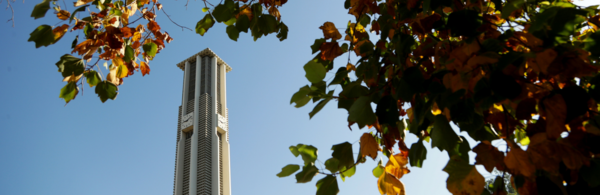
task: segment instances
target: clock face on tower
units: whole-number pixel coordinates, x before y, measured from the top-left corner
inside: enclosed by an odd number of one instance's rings
[[[192,126],[193,122],[193,111],[192,113],[188,113],[188,114],[183,116],[181,120],[181,129],[185,129],[191,126]]]

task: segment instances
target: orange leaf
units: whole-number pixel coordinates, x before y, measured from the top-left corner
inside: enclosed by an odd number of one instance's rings
[[[321,59],[325,60],[329,60],[332,61],[337,57],[343,54],[343,53],[338,43],[336,42],[325,42],[320,46],[321,54]]]
[[[510,147],[510,151],[509,151],[504,159],[504,163],[505,163],[507,168],[513,171],[514,174],[518,175],[522,175],[526,177],[531,177],[535,176],[536,169],[534,165],[531,161],[527,153],[521,149],[518,145],[511,141],[512,142],[508,142]]]
[[[154,21],[149,21],[147,25],[148,29],[152,32],[154,32],[152,33],[156,32],[160,31],[160,26]]]
[[[57,16],[60,20],[64,20],[69,19],[69,18],[71,15],[69,11],[65,10],[61,10],[57,13]]]
[[[360,150],[363,158],[367,156],[370,156],[374,161],[377,156],[379,151],[381,150],[375,139],[372,134],[366,133],[365,133],[361,136],[360,141]]]
[[[128,38],[132,36],[133,36],[132,31],[132,29],[128,27],[123,27],[122,29],[121,27],[121,31],[123,34],[123,38]]]
[[[504,168],[504,157],[503,153],[499,151],[496,147],[492,146],[489,141],[482,141],[482,142],[477,145],[477,146],[473,148],[473,152],[477,153],[476,159],[475,157],[476,163],[474,164],[479,164],[483,165],[488,172],[492,172],[495,166],[498,170],[503,170]]]
[[[148,65],[148,64],[143,61],[141,61],[140,64],[140,69],[142,73],[143,77],[144,76],[147,74],[149,74],[150,70],[149,66]]]
[[[546,117],[547,124],[546,129],[547,137],[553,139],[560,138],[562,132],[566,131],[565,123],[567,111],[567,106],[561,94],[556,94],[546,98],[543,102],[545,108],[543,113]]]
[[[67,32],[69,25],[65,24],[61,25],[63,26],[56,27],[54,30],[53,28],[54,40],[56,42],[61,39],[63,35]]]
[[[341,34],[332,22],[326,22],[323,24],[324,25],[318,28],[322,29],[325,39],[327,39],[331,38],[332,40],[336,40],[341,39]]]

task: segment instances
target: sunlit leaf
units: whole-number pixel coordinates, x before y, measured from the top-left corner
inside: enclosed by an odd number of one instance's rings
[[[281,172],[276,175],[279,177],[286,177],[294,173],[300,169],[300,165],[290,164],[283,167]]]

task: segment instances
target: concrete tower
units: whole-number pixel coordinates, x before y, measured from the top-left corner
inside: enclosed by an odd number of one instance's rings
[[[230,174],[230,163],[228,131],[228,114],[226,98],[226,73],[232,70],[227,64],[212,51],[208,48],[177,64],[178,67],[184,71],[184,75],[182,104],[179,108],[179,118],[177,132],[177,139],[174,186],[174,195],[231,195]]]

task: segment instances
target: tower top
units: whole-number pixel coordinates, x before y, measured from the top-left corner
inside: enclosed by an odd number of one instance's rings
[[[185,68],[185,62],[188,61],[192,61],[196,59],[195,57],[199,55],[201,57],[209,56],[210,57],[216,57],[217,59],[217,65],[225,65],[226,69],[226,72],[229,72],[233,69],[226,63],[217,55],[209,48],[207,48],[195,54],[181,62],[177,64],[177,68],[178,67],[182,70],[186,69]]]

